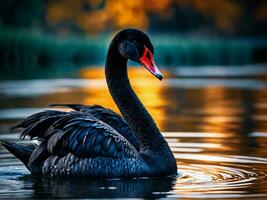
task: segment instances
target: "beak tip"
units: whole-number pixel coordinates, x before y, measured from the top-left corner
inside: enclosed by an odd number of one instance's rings
[[[156,77],[161,81],[163,79],[163,75],[161,74],[156,74]]]

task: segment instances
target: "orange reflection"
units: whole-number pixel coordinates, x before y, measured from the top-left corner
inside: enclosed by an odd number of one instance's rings
[[[142,68],[129,68],[128,71],[129,78],[131,82],[133,88],[142,102],[149,111],[159,127],[160,129],[162,126],[162,122],[166,115],[164,107],[165,107],[165,103],[161,97],[161,93],[162,89],[166,87],[166,85],[163,80],[162,82],[157,79],[146,70]],[[98,104],[111,109],[117,112],[120,112],[111,97],[107,87],[104,83],[99,87],[92,87],[84,89],[86,94],[86,97],[82,99],[82,103],[86,105]],[[85,78],[92,80],[100,80],[105,81],[104,72],[104,68],[94,67],[90,67],[80,71],[80,77]],[[169,77],[170,75],[168,72],[163,70],[164,77]]]
[[[204,111],[202,119],[205,125],[206,126],[202,126],[202,128],[204,132],[211,131],[222,133],[226,133],[230,131],[229,130],[233,129],[239,124],[241,119],[240,116],[243,112],[241,107],[241,103],[239,102],[228,101],[228,92],[227,88],[223,87],[208,87],[202,91],[203,95],[203,101],[201,107],[202,110]]]

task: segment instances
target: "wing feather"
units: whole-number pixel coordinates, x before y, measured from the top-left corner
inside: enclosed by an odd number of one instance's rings
[[[67,112],[46,110],[35,114],[27,118],[13,127],[13,129],[22,128],[24,129],[21,135],[22,137],[29,136],[31,139],[36,138],[43,141],[33,154],[31,159],[31,163],[51,155],[56,155],[61,157],[69,153],[71,153],[76,156],[85,158],[102,156],[115,158],[130,157],[135,157],[139,155],[133,145],[113,128],[104,122],[87,113],[78,111]]]
[[[128,124],[120,115],[111,110],[98,105],[88,106],[83,105],[79,104],[52,104],[49,106],[68,107],[74,110],[82,112],[87,113],[99,119],[109,125],[113,128],[129,141],[138,151],[140,146],[140,145]]]

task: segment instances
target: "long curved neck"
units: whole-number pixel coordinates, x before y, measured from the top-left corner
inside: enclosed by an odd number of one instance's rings
[[[118,51],[117,41],[113,41],[110,46],[107,55],[105,70],[106,79],[109,90],[122,115],[128,123],[141,145],[141,150],[145,150],[162,151],[162,147],[168,147],[167,143],[164,138],[161,134],[157,126],[151,116],[140,101],[131,87],[128,77],[127,72],[127,59],[121,56],[121,55]]]

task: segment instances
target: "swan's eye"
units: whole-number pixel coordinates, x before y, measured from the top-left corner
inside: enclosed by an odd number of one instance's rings
[[[123,57],[128,58],[134,61],[137,61],[139,56],[137,48],[136,48],[134,43],[129,41],[123,41],[119,46],[119,50],[122,56],[125,56]]]

